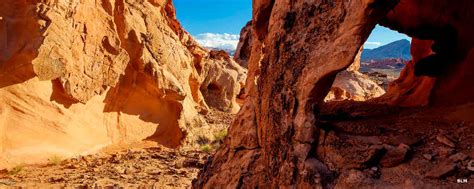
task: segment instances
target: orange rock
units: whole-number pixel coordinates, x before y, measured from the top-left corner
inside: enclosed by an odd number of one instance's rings
[[[207,124],[198,113],[205,113],[209,106],[235,112],[239,107],[235,100],[242,87],[245,71],[229,58],[216,57],[198,45],[176,20],[176,14],[171,1],[153,0],[139,2],[132,0],[101,0],[68,1],[62,0],[50,1],[5,0],[0,7],[0,63],[0,168],[18,163],[32,163],[44,160],[54,155],[65,157],[81,154],[91,153],[109,145],[149,139],[170,147],[176,147],[186,145],[198,145],[193,142],[198,135],[212,137]],[[219,92],[225,94],[217,99],[225,103],[213,103],[204,95],[210,83],[218,84],[220,88]]]

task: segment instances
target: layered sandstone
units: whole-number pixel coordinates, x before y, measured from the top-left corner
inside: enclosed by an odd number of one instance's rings
[[[199,46],[181,27],[176,18],[175,11],[171,1],[161,0],[138,1],[134,0],[95,0],[51,1],[6,0],[0,7],[0,167],[9,166],[19,163],[31,163],[56,155],[64,157],[93,152],[105,146],[146,139],[154,141],[169,147],[193,145],[197,136],[212,136],[206,123],[198,113],[204,113],[211,107],[235,112],[239,107],[235,100],[242,87],[245,71],[229,58],[218,57]],[[212,83],[220,87],[218,96],[207,90]],[[207,97],[211,97],[218,103],[211,103]]]

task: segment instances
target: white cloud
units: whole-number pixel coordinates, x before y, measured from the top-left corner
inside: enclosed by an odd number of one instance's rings
[[[196,36],[194,36],[194,37],[198,43],[202,46],[206,47],[229,50],[235,50],[239,41],[240,36],[235,34],[231,34],[223,33],[225,34],[209,33],[203,33]]]
[[[365,45],[376,46],[380,46],[383,44],[380,42],[365,42],[364,46]]]

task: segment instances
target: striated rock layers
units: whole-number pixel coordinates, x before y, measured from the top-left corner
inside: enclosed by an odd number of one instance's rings
[[[403,0],[399,1],[381,0],[346,1],[288,1],[254,0],[253,5],[252,36],[254,40],[248,65],[249,71],[246,87],[247,97],[244,105],[231,126],[224,145],[207,164],[194,184],[195,188],[225,186],[251,188],[257,187],[336,188],[361,187],[371,183],[363,183],[364,175],[354,174],[354,169],[365,169],[378,162],[387,149],[377,147],[369,149],[362,141],[346,146],[334,138],[349,140],[362,140],[324,124],[319,114],[325,97],[330,89],[337,74],[349,66],[376,23],[380,23],[391,28],[419,39],[428,41],[414,41],[412,51],[414,59],[404,72],[400,81],[393,84],[401,86],[391,88],[389,103],[449,105],[472,102],[473,88],[468,84],[474,79],[473,54],[472,48],[473,42],[472,31],[474,26],[471,12],[474,2],[469,0],[453,1],[443,0],[436,3],[426,0]],[[338,157],[339,153],[350,153],[359,158],[362,167],[355,166]],[[359,144],[368,151],[369,156],[360,155],[353,151]],[[360,112],[347,112],[348,119],[355,119]],[[385,186],[402,186],[404,181],[398,181]],[[404,156],[406,149],[401,145],[400,152],[400,157]],[[329,151],[331,147],[343,149],[339,152]],[[429,40],[434,42],[429,50]],[[430,78],[436,78],[434,85]],[[378,170],[377,166],[371,169]]]
[[[146,139],[155,141],[169,147],[177,147],[181,145],[192,145],[192,141],[199,135],[210,135],[208,126],[199,114],[207,111],[209,106],[228,111],[237,111],[239,107],[235,99],[242,87],[245,71],[229,58],[203,49],[182,29],[175,16],[175,11],[171,1],[165,0],[150,0],[146,1],[130,0],[53,0],[5,0],[0,7],[0,167],[10,166],[19,163],[30,163],[43,160],[53,156],[70,156],[95,151],[107,145]]]

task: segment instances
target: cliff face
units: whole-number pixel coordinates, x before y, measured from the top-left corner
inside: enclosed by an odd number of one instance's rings
[[[363,137],[367,135],[376,136],[383,135],[384,131],[377,131],[370,122],[349,124],[359,118],[369,119],[381,112],[391,112],[391,107],[380,105],[372,111],[369,106],[348,105],[345,110],[333,117],[321,117],[323,101],[332,85],[337,73],[345,69],[351,64],[359,49],[377,22],[415,38],[411,52],[414,58],[402,74],[400,80],[393,84],[387,96],[380,98],[382,103],[401,105],[422,105],[426,104],[441,105],[452,105],[472,102],[473,88],[467,83],[473,79],[472,39],[473,21],[470,11],[474,6],[472,1],[441,1],[436,3],[426,0],[411,0],[391,1],[378,0],[358,1],[283,1],[255,0],[253,4],[253,40],[246,89],[248,96],[243,107],[231,125],[225,144],[208,163],[194,184],[196,188],[221,186],[244,187],[288,187],[311,188],[327,187],[346,188],[381,184],[378,166],[394,167],[404,161],[414,142],[406,139],[411,133],[404,133],[395,146],[380,146],[381,138]],[[400,126],[392,122],[401,120],[397,113],[382,122],[401,131],[416,126],[420,135],[426,135],[426,129],[441,125],[429,124],[421,126],[407,117]],[[400,186],[416,186],[398,178],[414,165],[409,165],[389,173],[382,186],[390,186],[394,182]],[[445,176],[458,166],[448,160],[428,173],[426,177],[439,178]],[[422,118],[428,120],[439,119],[439,112],[435,116]],[[329,120],[337,120],[339,125],[327,125]],[[415,177],[422,179],[426,171]],[[424,158],[417,158],[416,162],[424,162]],[[443,141],[442,132],[438,141]],[[333,113],[342,109],[334,108]],[[445,124],[452,127],[456,124]]]
[[[201,48],[181,27],[175,16],[174,8],[171,1],[163,0],[138,1],[134,0],[82,0],[64,1],[40,0],[36,1],[22,0],[7,0],[0,7],[0,167],[17,163],[28,163],[47,158],[53,155],[68,156],[95,151],[107,145],[146,139],[156,141],[168,147],[177,147],[181,145],[190,145],[197,135],[212,135],[206,130],[208,126],[198,113],[207,113],[209,106],[229,111],[235,111],[239,108],[235,98],[241,90],[241,81],[245,71],[229,58],[223,59]],[[205,97],[213,95],[208,89],[209,84],[219,84],[218,93],[224,95],[212,96],[217,103],[210,103]]]
[[[234,55],[234,59],[241,65],[244,67],[248,67],[248,62],[251,54],[252,48],[253,39],[252,36],[252,23],[250,20],[242,29],[240,33],[240,39]]]

